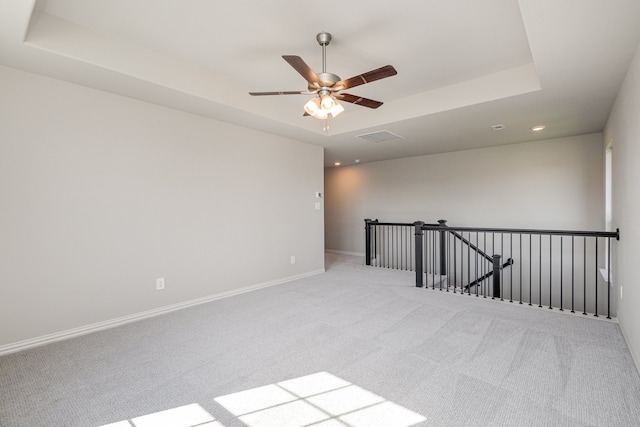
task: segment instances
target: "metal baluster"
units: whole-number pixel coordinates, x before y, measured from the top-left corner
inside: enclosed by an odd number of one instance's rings
[[[377,223],[373,228],[374,236],[374,240],[373,238],[374,244],[374,249],[373,254],[376,260],[375,266],[377,267],[379,261],[377,252],[378,244],[378,240],[377,242],[378,237],[377,228]]]
[[[607,289],[607,319],[611,319],[610,314],[610,301],[611,285],[610,281],[611,277],[610,278],[611,270],[610,266],[611,252],[611,239],[610,236],[607,240],[608,247],[607,254],[607,285],[606,283]]]
[[[549,256],[550,263],[549,268],[549,280],[550,278],[549,285],[549,291],[550,289],[549,298],[549,309],[553,309],[552,306],[552,236],[550,233],[549,238],[549,244],[550,242],[549,249],[550,247]]]
[[[379,267],[384,267],[385,263],[386,249],[385,245],[386,237],[386,226],[381,226],[380,231],[380,254]]]
[[[410,271],[411,269],[411,259],[412,255],[411,248],[411,242],[410,233],[409,235],[410,228],[407,227],[405,231],[406,245],[406,270]]]
[[[400,270],[404,270],[404,235],[403,226],[398,226],[398,258],[399,262],[397,268]]]
[[[440,250],[438,251],[440,259],[439,264],[437,265],[442,266],[444,262],[446,262],[447,261],[442,259],[443,254],[442,250],[441,250],[443,244],[447,244],[446,243],[443,239],[443,234],[442,232],[438,232],[439,240],[439,246]],[[440,291],[442,291],[443,273],[440,269],[439,274],[439,287]]]
[[[397,227],[393,224],[391,227],[391,268],[395,269],[396,267],[396,259],[398,255],[398,252],[396,248],[397,241],[396,238],[396,231]]]
[[[397,253],[395,245],[396,245],[396,239],[395,237],[396,227],[397,226],[394,225],[390,226],[391,238],[391,242],[390,253],[391,251],[390,268],[394,270],[396,263],[395,265]]]
[[[464,295],[464,243],[461,239],[460,242],[460,293]],[[464,232],[460,232],[460,236],[464,236]]]
[[[470,255],[471,245],[467,244],[467,278],[468,276],[467,285],[468,285],[472,284],[471,283],[470,279],[471,267],[470,263],[471,259]],[[471,242],[471,232],[468,232],[468,239],[469,243]],[[467,291],[468,289],[468,295],[471,295],[471,291],[470,286],[468,286]]]
[[[436,267],[437,263],[436,256],[437,258],[436,246],[437,248],[436,242],[436,238],[438,234],[439,233],[434,230],[432,230],[432,251],[433,249],[432,256],[432,289],[435,289],[435,285]]]
[[[379,260],[378,251],[379,244],[378,239],[379,239],[378,234],[378,227],[376,224],[373,229],[374,231],[374,249],[373,253],[376,260],[375,266],[378,267]]]
[[[587,271],[586,243],[586,236],[584,236],[583,241],[584,246],[583,251],[583,289],[583,315],[587,315],[586,308],[586,294],[587,296],[586,288],[587,274],[586,269]]]
[[[442,271],[441,266],[442,268],[441,251],[441,240],[440,231],[434,231],[434,271],[437,267],[437,273],[439,284],[439,289],[442,290]]]
[[[422,244],[423,248],[422,254],[423,252],[423,260],[425,280],[425,289],[428,289],[428,278],[429,266],[428,262],[429,258],[428,250],[429,246],[428,243],[429,235],[429,231],[428,229],[423,231],[423,240]]]
[[[425,230],[426,235],[424,244],[425,246],[425,265],[426,267],[425,272],[426,276],[425,278],[426,282],[425,289],[428,289],[428,278],[430,274],[430,254],[429,250],[431,246],[429,242],[430,242],[430,236],[431,230]]]
[[[564,236],[560,236],[560,311],[563,311],[563,244]]]
[[[476,297],[480,296],[479,295],[479,289],[480,283],[478,283],[478,280],[480,276],[478,274],[478,265],[479,255],[478,251],[479,245],[479,234],[476,230],[476,236],[475,263],[475,268],[476,284],[475,289],[476,287]]]
[[[594,273],[595,273],[594,277],[595,299],[595,305],[594,310],[595,312],[594,317],[599,317],[598,314],[598,259],[598,238],[596,235],[595,240],[595,246]]]
[[[379,231],[378,235],[379,245],[378,251],[379,251],[378,257],[377,264],[378,267],[382,267],[384,263],[383,259],[384,255],[384,226],[379,226]]]
[[[381,243],[382,241],[381,250],[381,259],[380,266],[384,268],[386,268],[386,255],[387,251],[386,248],[387,232],[387,228],[386,226],[382,226],[382,233]]]
[[[523,279],[522,274],[522,268],[523,264],[522,257],[522,234],[519,234],[519,273],[520,279],[519,286],[520,290],[519,295],[519,304],[523,304],[522,299],[522,283]]]
[[[486,300],[487,297],[488,289],[488,275],[487,277],[483,282],[483,296]],[[483,235],[483,251],[486,255],[486,232],[484,232]],[[488,268],[489,268],[485,260],[483,264],[483,274],[487,274],[488,272]]]
[[[542,306],[541,290],[542,284],[542,234],[539,234],[539,306],[537,307],[541,308]]]
[[[429,246],[428,244],[429,234],[429,230],[424,230],[423,233],[423,240],[422,244],[423,250],[422,248],[424,270],[425,282],[425,289],[428,289],[428,273],[429,269],[428,260],[429,259],[428,254],[428,250]]]
[[[496,233],[492,232],[492,254],[495,255],[495,234]],[[492,287],[492,298],[490,299],[495,299],[495,287]],[[492,267],[490,268],[493,268],[493,264]],[[495,270],[494,273],[495,275]]]
[[[380,253],[379,267],[384,267],[385,265],[386,247],[385,243],[386,239],[386,226],[381,226],[380,233],[380,243],[381,241],[380,249],[381,255]]]
[[[450,249],[451,251],[450,239],[451,233],[446,233],[447,238],[446,243],[446,259],[447,265],[446,292],[449,292],[449,282],[451,271],[451,264]]]
[[[510,271],[510,303],[513,303],[513,264],[511,264]],[[510,233],[510,254],[509,259],[512,259],[513,253],[513,233]]]
[[[499,271],[500,277],[500,300],[504,302],[504,270],[502,266],[502,264],[505,258],[504,255],[504,233],[501,233],[501,249],[500,254],[502,258],[500,262],[500,273]]]
[[[428,285],[429,265],[429,254],[428,252],[429,246],[428,242],[430,234],[430,230],[425,230],[424,233],[425,233],[424,238],[423,244],[424,250],[423,248],[424,261],[425,271],[424,269],[426,283],[425,284],[425,289],[428,289]]]
[[[398,260],[397,269],[399,270],[403,270],[404,268],[403,257],[404,259],[404,243],[403,236],[404,238],[403,228],[402,226],[398,226]]]
[[[405,227],[405,250],[406,248],[405,257],[405,269],[409,271],[411,270],[411,241],[409,231],[411,230],[407,227]]]
[[[530,243],[529,248],[529,259],[530,263],[529,276],[529,306],[532,306],[532,272],[533,268],[532,261],[532,246],[533,234],[529,234],[529,239]]]
[[[386,268],[391,268],[392,262],[393,251],[392,250],[392,228],[391,226],[387,226],[387,243],[386,247],[387,253],[387,257]]]
[[[407,251],[408,255],[407,260],[407,269],[409,270],[413,270],[412,265],[413,255],[413,251],[411,235],[410,228],[407,228]]]
[[[571,288],[571,313],[575,313],[574,306],[574,295],[575,273],[575,236],[572,236],[571,243],[571,251],[572,267]]]
[[[402,248],[401,244],[402,230],[401,226],[396,226],[396,248],[397,252],[396,259],[396,263],[395,267],[398,271],[402,269]]]
[[[388,259],[387,268],[392,269],[393,267],[393,261],[394,253],[393,246],[394,242],[393,233],[393,227],[394,226],[390,225],[386,228],[388,228],[389,237],[388,242]]]
[[[387,234],[387,242],[385,246],[387,256],[385,268],[390,268],[392,261],[393,252],[392,251],[392,230],[391,226],[387,226],[386,228]]]
[[[453,239],[453,260],[454,266],[453,273],[453,279],[454,287],[453,291],[454,295],[456,293],[457,279],[457,247],[456,249],[457,243],[457,239]]]
[[[407,252],[407,259],[406,263],[407,267],[407,270],[411,271],[412,269],[412,259],[413,255],[412,250],[412,241],[410,232],[411,230],[408,226],[406,230]]]
[[[387,226],[388,237],[387,252],[388,256],[387,263],[386,267],[390,269],[392,265],[393,261],[393,230],[392,226]]]
[[[403,266],[403,270],[407,270],[407,266],[406,257],[408,253],[407,241],[406,236],[406,227],[403,227],[402,239],[403,243],[403,260],[402,264]]]
[[[394,259],[393,268],[397,270],[401,269],[400,268],[400,261],[401,249],[399,245],[400,237],[400,228],[397,224],[394,227]]]
[[[400,255],[401,253],[399,244],[400,238],[400,231],[399,226],[395,226],[394,229],[395,246],[394,244],[395,252],[395,258],[394,269],[400,270]]]

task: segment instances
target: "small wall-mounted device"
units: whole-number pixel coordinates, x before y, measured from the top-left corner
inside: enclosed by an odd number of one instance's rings
[[[316,192],[315,195],[316,198],[320,198],[322,197],[322,193],[320,192]]]

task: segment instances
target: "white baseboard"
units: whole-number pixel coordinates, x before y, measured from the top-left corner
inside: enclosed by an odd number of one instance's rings
[[[365,255],[364,253],[354,252],[343,251],[339,250],[327,249],[324,251],[327,252],[342,255],[355,256],[364,257]]]
[[[206,303],[240,294],[249,292],[264,288],[278,285],[308,277],[324,273],[326,269],[320,269],[314,271],[258,284],[238,289],[191,300],[138,313],[59,332],[54,333],[0,346],[0,356],[55,342],[73,338],[95,332],[119,326],[141,320]]]
[[[634,347],[632,346],[627,334],[625,330],[624,323],[623,321],[618,321],[624,339],[630,352],[633,361],[639,373],[640,373],[640,355],[636,354],[635,351]]]

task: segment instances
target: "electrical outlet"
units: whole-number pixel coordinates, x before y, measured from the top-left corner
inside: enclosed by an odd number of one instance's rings
[[[156,290],[164,290],[165,288],[165,278],[157,278],[156,281]]]
[[[296,257],[292,255],[290,259],[290,263],[293,264],[297,263],[296,262]]]

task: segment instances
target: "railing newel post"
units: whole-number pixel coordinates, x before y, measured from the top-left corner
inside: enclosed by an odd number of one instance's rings
[[[446,252],[446,244],[445,237],[446,231],[442,229],[439,233],[440,241],[439,249],[440,253],[440,270],[439,274],[442,276],[447,274],[446,257],[447,253]],[[441,219],[438,220],[439,226],[443,228],[447,228],[447,220]]]
[[[416,287],[423,287],[424,284],[423,279],[423,232],[422,227],[425,223],[422,221],[414,221],[415,233],[414,231],[415,239],[415,263],[416,283]]]
[[[364,220],[365,222],[365,264],[368,266],[372,265],[371,264],[371,219],[368,218]]]
[[[501,255],[493,254],[493,292],[492,299],[499,298],[501,297],[501,291],[500,293],[501,283],[500,279],[501,261]]]

